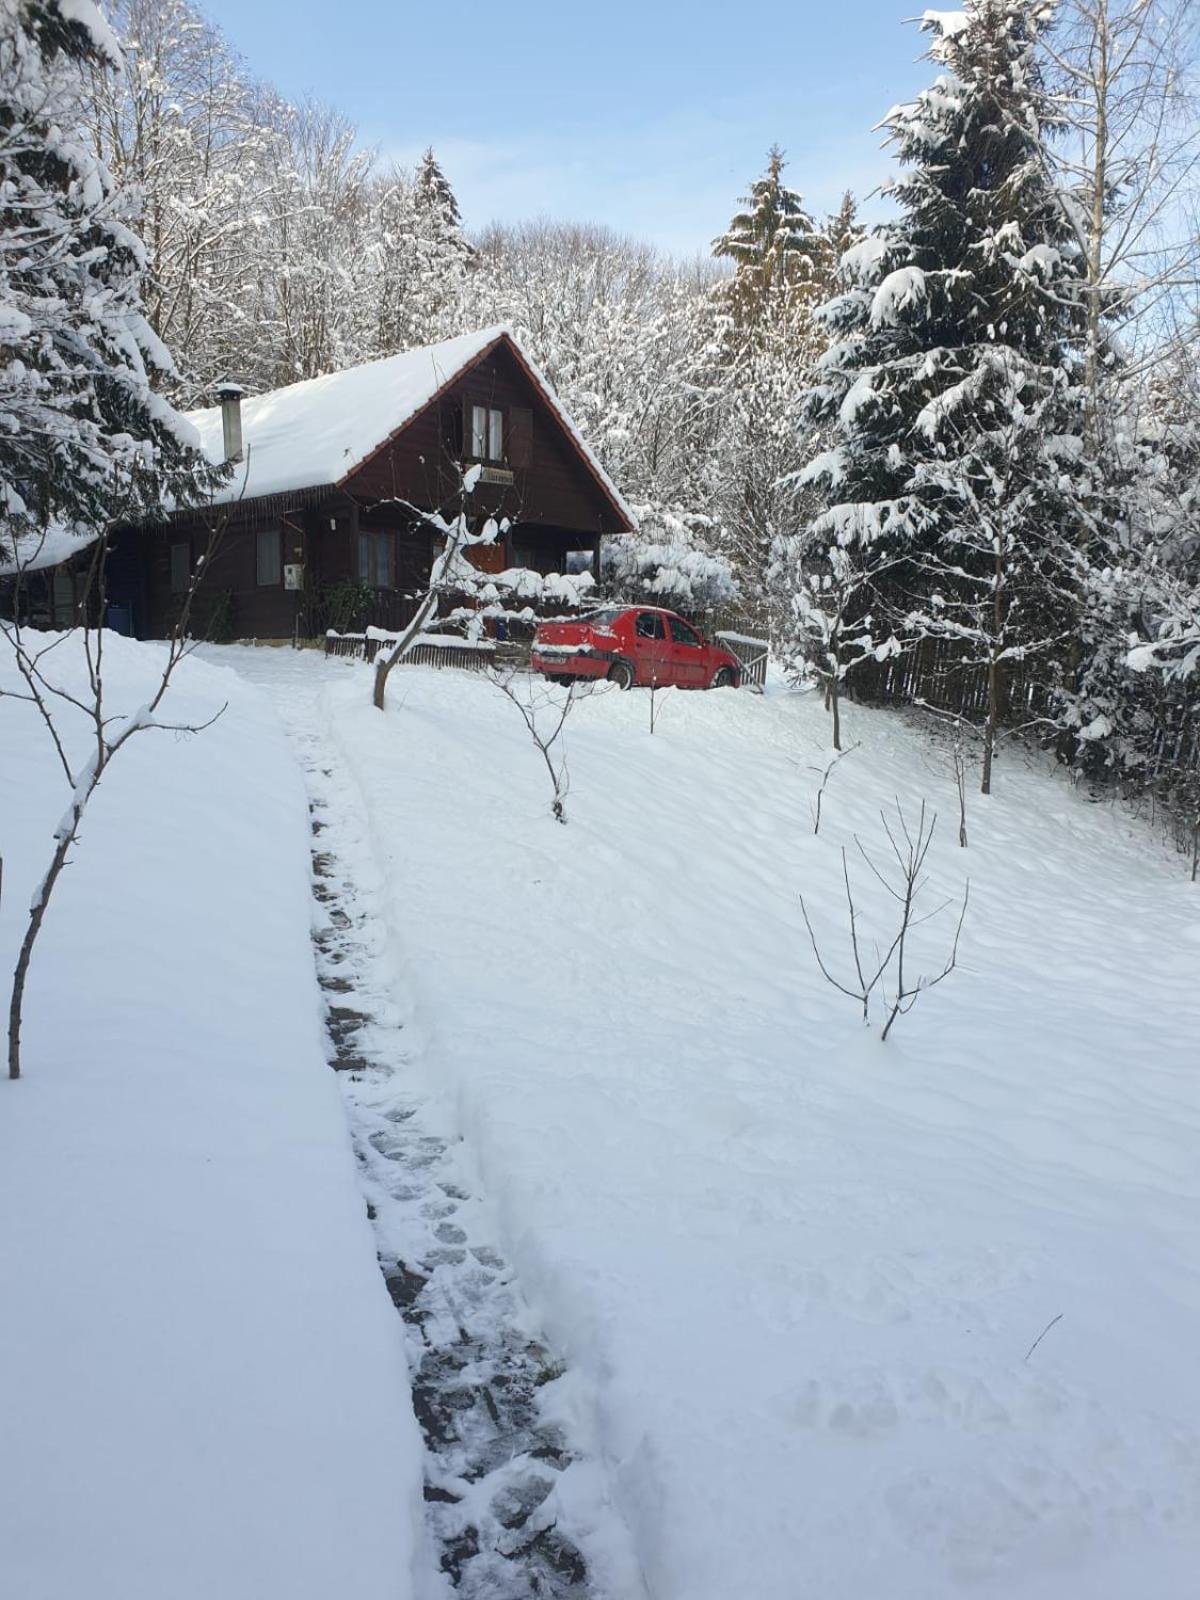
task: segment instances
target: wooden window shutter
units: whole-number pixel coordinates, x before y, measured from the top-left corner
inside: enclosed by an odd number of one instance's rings
[[[509,413],[509,435],[508,448],[510,465],[516,469],[529,467],[532,453],[532,409],[513,407]]]

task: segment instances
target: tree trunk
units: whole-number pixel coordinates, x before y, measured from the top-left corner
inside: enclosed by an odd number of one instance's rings
[[[988,709],[984,729],[984,737],[981,788],[981,794],[990,795],[991,789],[992,769],[997,727],[998,685],[998,664],[993,654],[988,665]]]
[[[836,751],[841,751],[840,732],[840,685],[836,672],[830,681],[828,702],[832,717],[832,730],[833,746]]]
[[[24,990],[32,954],[54,886],[65,864],[68,853],[75,839],[81,807],[73,827],[60,842],[42,884],[37,904],[31,909],[29,922],[20,948],[13,978],[8,1021],[8,1074],[11,1081],[21,1077],[20,1051],[20,1035]]]
[[[392,669],[402,658],[436,609],[439,585],[447,572],[452,558],[458,549],[463,536],[462,518],[447,535],[442,553],[433,564],[429,590],[423,598],[412,620],[391,651],[376,662],[374,678],[373,703],[378,710],[384,710],[387,679]]]
[[[385,655],[381,655],[375,666],[373,700],[375,707],[384,711],[387,679],[392,669],[404,655],[419,634],[435,608],[437,597],[436,591],[431,589],[423,599],[412,620],[392,650]]]

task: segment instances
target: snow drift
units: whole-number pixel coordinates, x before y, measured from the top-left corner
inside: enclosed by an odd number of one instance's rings
[[[200,721],[229,701],[222,719],[196,739],[148,731],[119,756],[88,809],[81,845],[48,913],[27,991],[23,1081],[0,1084],[0,1439],[0,1587],[15,1600],[212,1600],[327,1600],[336,1593],[408,1597],[420,1563],[421,1468],[398,1324],[378,1273],[336,1086],[323,1058],[320,1005],[311,955],[307,817],[301,783],[269,707],[229,671],[185,661],[163,712]],[[0,842],[6,874],[0,916],[0,964],[7,975],[65,798],[64,779],[31,706],[0,697]],[[136,708],[158,668],[159,648],[106,637],[106,683],[113,707]],[[64,687],[82,688],[82,662],[72,639],[51,656]],[[67,742],[76,760],[86,749],[82,717]],[[10,685],[11,660],[0,647],[0,686]]]

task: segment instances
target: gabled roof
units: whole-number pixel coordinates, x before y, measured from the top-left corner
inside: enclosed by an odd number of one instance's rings
[[[468,369],[501,344],[507,346],[562,425],[564,433],[620,519],[633,529],[636,519],[566,413],[549,383],[508,327],[496,326],[253,396],[242,401],[242,432],[246,458],[216,495],[216,501],[248,500],[330,485],[337,486],[397,434]],[[189,412],[186,417],[198,431],[204,452],[216,463],[224,457],[220,406]]]

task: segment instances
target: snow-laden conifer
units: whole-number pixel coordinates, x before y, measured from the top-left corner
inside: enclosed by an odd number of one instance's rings
[[[819,313],[835,336],[807,402],[807,414],[827,435],[809,477],[825,487],[830,505],[814,524],[799,563],[822,569],[833,545],[859,556],[863,587],[850,612],[891,615],[886,634],[948,639],[959,663],[987,668],[989,746],[1007,706],[1013,665],[1037,659],[1048,676],[1071,622],[1079,528],[1088,520],[1081,460],[1082,392],[1076,357],[1084,316],[1081,253],[1046,173],[1042,143],[1053,134],[1053,112],[1040,77],[1038,39],[1054,14],[1050,1],[972,0],[961,13],[925,13],[931,59],[945,70],[914,102],[891,111],[884,124],[903,172],[887,187],[901,214],[842,256],[842,289]],[[888,569],[882,585],[872,575],[881,565]]]
[[[0,376],[0,488],[3,540],[24,556],[55,524],[100,529],[117,513],[130,517],[157,507],[167,489],[179,495],[200,487],[193,432],[154,388],[152,380],[171,374],[171,356],[149,325],[141,297],[146,255],[128,203],[80,130],[81,73],[117,65],[119,53],[114,35],[89,0],[6,0],[0,13],[0,318],[5,358]]]

